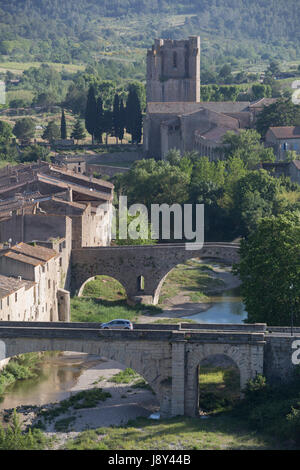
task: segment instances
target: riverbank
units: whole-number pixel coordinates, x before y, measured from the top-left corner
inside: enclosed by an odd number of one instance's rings
[[[126,368],[116,362],[95,356],[78,353],[65,352],[61,357],[65,366],[71,367],[80,360],[85,361],[81,371],[72,387],[67,392],[62,389],[59,394],[63,401],[58,399],[56,403],[50,403],[47,397],[53,397],[53,391],[46,392],[37,400],[33,390],[33,400],[31,405],[23,403],[19,406],[15,406],[23,428],[38,426],[47,438],[54,439],[54,448],[60,447],[65,440],[75,436],[87,429],[95,429],[102,426],[118,426],[140,417],[148,417],[160,408],[154,394],[143,383],[137,384],[137,376],[127,383],[116,383],[113,378]],[[0,409],[0,422],[5,425],[11,417],[14,408]],[[96,399],[90,400],[91,395],[96,395]],[[40,398],[44,402],[40,405]],[[82,398],[76,401],[76,397]]]
[[[146,323],[166,320],[169,321],[173,319],[177,321],[182,318],[189,317],[190,320],[193,315],[208,311],[213,305],[214,301],[219,300],[215,297],[220,294],[240,287],[240,280],[232,274],[230,266],[217,266],[210,264],[204,265],[201,271],[202,276],[206,276],[209,280],[205,286],[201,285],[201,279],[198,279],[199,289],[196,295],[201,300],[195,301],[195,290],[189,290],[189,287],[182,288],[178,281],[178,276],[169,275],[170,279],[165,282],[170,284],[162,287],[162,293],[163,301],[158,305],[162,309],[162,313],[146,312],[138,319],[138,323]],[[189,266],[183,265],[186,272],[198,271],[199,267],[195,261],[193,266]],[[175,291],[175,295],[171,294]]]

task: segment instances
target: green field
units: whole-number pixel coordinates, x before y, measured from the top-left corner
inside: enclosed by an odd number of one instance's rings
[[[85,70],[85,65],[67,64],[58,63],[44,62],[27,62],[5,61],[0,61],[0,72],[4,72],[9,71],[17,75],[22,73],[23,71],[28,69],[32,67],[38,67],[44,63],[52,67],[57,71],[61,71],[64,69],[69,72],[75,73],[79,70]]]

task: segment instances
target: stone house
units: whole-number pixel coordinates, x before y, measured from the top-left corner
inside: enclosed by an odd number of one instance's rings
[[[31,321],[35,316],[35,302],[34,304],[36,284],[37,283],[19,278],[0,275],[0,321]]]
[[[19,244],[4,250],[0,254],[0,273],[4,276],[32,282],[33,290],[25,295],[26,289],[22,293],[20,290],[15,292],[15,303],[14,307],[15,315],[19,316],[16,303],[20,302],[22,305],[22,298],[24,298],[25,311],[22,306],[23,316],[32,321],[58,321],[60,318],[58,306],[58,290],[59,288],[57,276],[57,254],[54,250],[40,246],[34,246],[20,242]],[[64,319],[67,312],[63,312]],[[9,315],[7,308],[6,309],[7,315]]]
[[[270,127],[266,134],[265,141],[267,146],[273,147],[276,158],[279,161],[285,160],[287,151],[294,151],[300,155],[300,126],[284,126],[282,127]]]

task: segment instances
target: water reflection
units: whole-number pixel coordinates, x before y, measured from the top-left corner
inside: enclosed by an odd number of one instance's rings
[[[214,305],[206,311],[186,317],[185,318],[191,319],[199,323],[217,323],[244,324],[243,320],[247,319],[247,313],[244,305],[240,296],[240,290],[238,286],[237,288],[229,290],[214,296],[210,297],[208,301]]]
[[[0,409],[14,408],[21,405],[38,405],[38,406],[52,402],[57,402],[67,398],[71,395],[70,390],[76,383],[83,370],[92,367],[99,362],[99,357],[97,361],[94,356],[72,353],[65,354],[54,357],[48,357],[39,364],[37,370],[37,377],[16,382],[7,388],[0,401]]]

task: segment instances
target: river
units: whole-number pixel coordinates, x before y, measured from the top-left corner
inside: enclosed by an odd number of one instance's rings
[[[242,324],[247,317],[247,312],[240,296],[240,287],[235,287],[237,288],[227,290],[217,295],[212,296],[208,298],[208,302],[212,304],[210,308],[203,312],[184,317],[186,319],[191,319],[199,323],[216,323],[223,324],[227,323],[234,324]]]

